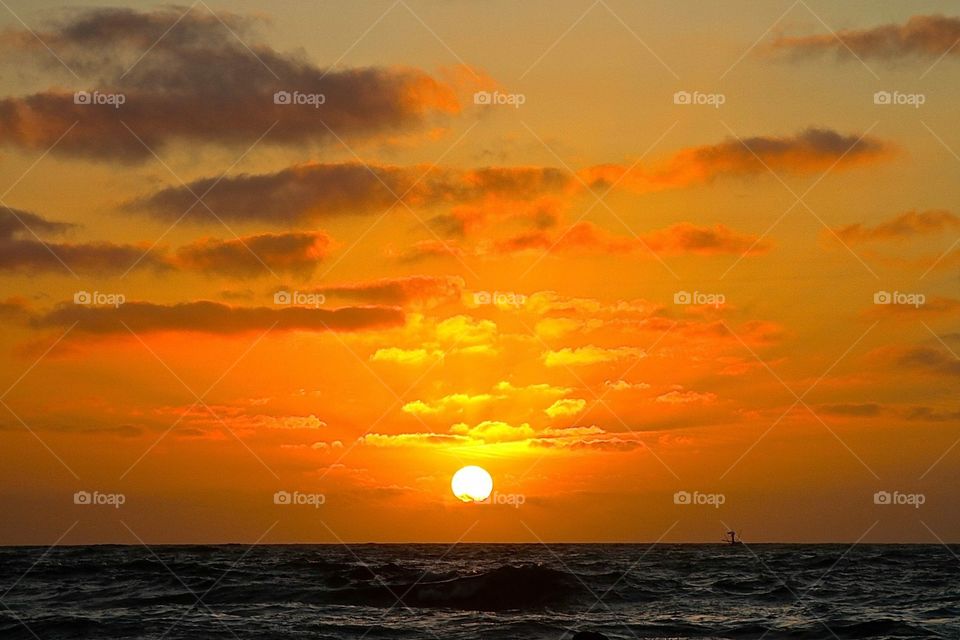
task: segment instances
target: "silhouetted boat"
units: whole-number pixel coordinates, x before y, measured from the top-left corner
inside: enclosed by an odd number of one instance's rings
[[[735,531],[727,531],[724,540],[725,543],[732,546],[744,544]]]

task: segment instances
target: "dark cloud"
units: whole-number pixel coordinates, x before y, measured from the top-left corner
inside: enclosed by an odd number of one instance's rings
[[[123,95],[123,105],[75,103],[73,92],[56,89],[0,100],[0,143],[36,150],[46,150],[76,122],[76,127],[57,145],[55,152],[75,156],[136,162],[152,156],[138,139],[156,151],[175,140],[249,146],[275,124],[265,142],[290,145],[335,140],[330,130],[347,139],[424,125],[438,115],[456,113],[461,107],[452,88],[417,69],[394,67],[386,68],[324,69],[255,41],[252,20],[225,12],[217,17],[202,9],[191,10],[182,17],[183,7],[144,12],[123,8],[76,11],[69,20],[39,31],[38,38],[27,32],[6,33],[0,41],[7,60],[19,56],[47,65],[52,58],[40,43],[41,39],[84,78],[95,78],[96,85],[80,89]],[[324,104],[275,104],[274,95],[277,91],[323,96]]]
[[[847,135],[825,128],[809,128],[795,135],[782,137],[760,136],[728,140],[718,144],[690,148],[678,153],[667,167],[656,176],[655,180],[676,181],[709,181],[718,176],[762,174],[770,170],[792,173],[806,173],[826,170],[833,165],[846,166],[877,159],[886,155],[891,149],[879,139],[851,134]]]
[[[690,254],[705,255],[740,254],[747,252],[758,254],[769,250],[772,243],[750,234],[741,234],[721,224],[710,226],[702,226],[689,223],[679,223],[662,230],[657,230],[644,235],[643,238],[647,246],[658,253],[670,255]]]
[[[368,304],[395,305],[403,306],[412,302],[422,302],[431,303],[446,300],[459,300],[465,285],[461,277],[410,276],[408,277],[384,279],[376,281],[336,286],[317,289],[317,292],[329,297],[336,297]]]
[[[0,318],[19,321],[26,320],[29,316],[29,303],[25,298],[19,297],[12,297],[5,300],[0,301]]]
[[[960,376],[960,360],[948,352],[929,347],[915,347],[901,353],[897,360],[898,364],[912,368],[920,369],[936,374],[952,376]]]
[[[398,326],[404,324],[405,316],[399,309],[388,307],[350,307],[335,309],[290,306],[266,307],[234,307],[210,301],[197,301],[170,305],[162,305],[144,302],[128,302],[117,307],[64,304],[33,320],[33,325],[38,328],[56,327],[60,328],[69,327],[76,323],[75,332],[105,335],[116,334],[160,332],[164,331],[224,334],[265,331],[272,327],[276,331],[328,331],[345,332]]]
[[[353,162],[338,164],[309,164],[290,167],[274,173],[198,180],[184,187],[170,187],[129,204],[128,209],[146,211],[166,220],[177,220],[195,203],[195,194],[205,194],[203,202],[224,219],[243,221],[253,220],[284,224],[344,215],[380,214],[391,207],[400,195],[411,207],[426,207],[483,200],[526,199],[565,189],[571,184],[572,176],[558,169],[531,167],[461,170],[418,166],[368,165]],[[186,219],[214,219],[201,207],[194,207]]]
[[[557,226],[564,202],[585,191],[580,181],[598,188],[616,183],[620,188],[647,191],[707,182],[721,176],[756,175],[768,172],[806,173],[876,161],[893,151],[889,144],[868,136],[846,135],[827,129],[811,128],[791,137],[760,136],[683,149],[664,162],[647,169],[610,164],[590,167],[575,174],[556,168],[532,166],[479,168],[466,170],[441,167],[348,163],[314,163],[289,167],[273,173],[204,178],[183,186],[165,188],[127,204],[127,210],[146,212],[165,220],[177,220],[188,211],[187,220],[215,220],[204,207],[196,206],[196,194],[206,194],[202,201],[225,220],[262,221],[285,225],[343,215],[380,214],[393,206],[401,195],[405,204],[415,208],[450,206],[452,213],[432,218],[434,226],[449,235],[467,235],[494,222],[522,220],[526,226],[542,230]]]
[[[841,30],[835,35],[829,33],[807,36],[782,36],[773,41],[768,48],[775,52],[786,52],[798,57],[805,57],[833,53],[842,58],[873,58],[887,60],[909,57],[932,59],[936,60],[947,54],[960,55],[960,50],[956,46],[960,36],[960,18],[937,15],[911,17],[905,24],[887,24],[871,28]]]
[[[58,235],[74,228],[72,224],[50,221],[34,213],[3,207],[0,211],[0,270],[34,272],[56,271],[67,273],[71,271],[101,274],[125,270],[139,260],[141,266],[164,270],[167,265],[163,260],[153,255],[146,255],[148,245],[117,244],[105,242],[74,243],[42,239],[42,236]]]
[[[0,241],[8,240],[19,237],[48,234],[61,234],[74,228],[73,224],[50,221],[34,213],[4,206],[0,206]]]
[[[831,129],[812,127],[793,135],[779,136],[755,136],[738,139],[730,138],[719,143],[684,148],[665,161],[646,167],[638,165],[606,164],[593,166],[578,172],[583,180],[595,187],[602,188],[615,184],[620,187],[642,192],[708,183],[720,177],[753,176],[766,174],[770,171],[797,174],[822,172],[830,168],[843,169],[884,159],[892,154],[894,149],[890,144],[873,137],[839,133]]]
[[[750,234],[741,234],[719,223],[711,227],[682,223],[636,236],[616,235],[590,222],[579,222],[570,227],[550,232],[541,230],[529,231],[492,242],[484,242],[470,249],[447,243],[426,242],[411,246],[398,257],[407,262],[433,257],[492,256],[507,256],[527,252],[578,255],[633,255],[650,256],[653,252],[659,255],[736,255],[748,252],[752,255],[766,253],[771,247],[771,243]]]
[[[164,247],[148,244],[115,244],[107,242],[72,243],[41,238],[39,234],[54,235],[72,229],[73,225],[50,221],[36,214],[20,210],[0,208],[0,270],[34,272],[52,271],[105,274],[110,273],[124,273],[133,266],[165,271],[173,269],[215,274],[238,278],[247,278],[265,275],[272,272],[307,276],[329,253],[333,243],[328,234],[318,231],[252,235],[226,240],[211,238],[200,239],[171,252]]]
[[[838,404],[826,404],[818,406],[817,411],[828,415],[859,417],[870,417],[878,415],[883,411],[881,405],[874,403],[840,403]]]
[[[903,416],[908,420],[914,421],[937,422],[945,422],[960,421],[960,410],[944,410],[933,407],[923,406],[915,406],[909,408]]]
[[[231,240],[203,239],[179,248],[170,262],[183,269],[220,274],[235,277],[253,277],[267,274],[269,270],[290,274],[309,275],[320,261],[326,257],[330,249],[331,238],[323,232],[296,232],[281,234],[261,234]]]

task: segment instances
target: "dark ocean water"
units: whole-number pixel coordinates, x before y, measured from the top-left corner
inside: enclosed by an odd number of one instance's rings
[[[258,546],[223,545],[138,547],[112,546],[55,548],[0,548],[0,638],[120,638],[391,639],[570,638],[576,630],[593,630],[614,638],[960,638],[960,549],[938,546],[846,545],[653,545],[458,545]]]

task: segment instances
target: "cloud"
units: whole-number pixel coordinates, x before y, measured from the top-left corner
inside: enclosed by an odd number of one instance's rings
[[[174,263],[184,269],[222,274],[237,277],[253,277],[269,273],[269,269],[278,272],[309,275],[318,263],[327,256],[331,245],[331,238],[324,232],[298,232],[292,233],[255,235],[231,240],[221,240],[209,238],[196,241],[177,250]]]
[[[132,267],[148,267],[162,271],[173,269],[214,273],[241,278],[252,277],[269,273],[268,267],[277,272],[309,275],[318,262],[326,256],[332,244],[330,237],[322,232],[299,232],[254,235],[227,240],[208,238],[195,241],[170,254],[166,248],[154,246],[146,242],[135,244],[116,244],[109,242],[68,242],[44,239],[40,236],[62,234],[75,228],[72,224],[50,221],[36,214],[16,209],[0,208],[0,269],[34,272],[71,270],[92,273],[121,273]]]
[[[474,426],[470,426],[464,423],[453,425],[450,430],[453,434],[465,436],[473,440],[478,440],[487,444],[505,442],[511,442],[529,439],[535,434],[534,430],[526,423],[516,426],[500,421],[484,421]]]
[[[780,36],[769,45],[769,50],[776,52],[786,52],[797,57],[810,57],[832,52],[839,58],[871,58],[888,60],[911,57],[935,60],[949,54],[960,55],[960,50],[955,46],[960,38],[960,18],[936,15],[910,17],[905,24],[887,24],[865,29],[846,29],[836,33],[802,36]]]
[[[903,416],[908,420],[915,421],[938,422],[947,422],[960,421],[960,410],[944,410],[932,407],[924,406],[915,406],[909,408]]]
[[[506,381],[500,381],[488,393],[455,393],[446,395],[432,401],[415,400],[407,403],[401,408],[404,412],[420,417],[427,417],[445,420],[456,418],[462,422],[465,415],[475,416],[479,413],[497,415],[505,411],[510,411],[518,407],[525,407],[543,405],[571,392],[570,388],[553,386],[548,384],[535,384],[517,387]],[[559,413],[564,409],[571,410],[579,406],[578,412],[586,404],[583,400],[568,399],[553,403]]]
[[[444,352],[437,349],[426,349],[422,348],[414,349],[404,349],[396,347],[380,348],[369,359],[374,362],[388,362],[405,365],[420,365],[428,362],[432,362],[444,359]]]
[[[313,413],[306,416],[270,416],[262,415],[256,417],[261,425],[267,428],[276,429],[308,430],[319,429],[327,426],[327,423],[319,419]]]
[[[670,404],[681,404],[700,403],[707,404],[715,401],[717,396],[713,393],[708,392],[704,393],[698,392],[691,390],[683,390],[675,389],[658,396],[655,402]]]
[[[902,352],[897,359],[897,364],[911,368],[924,370],[930,373],[951,376],[960,376],[960,360],[947,352],[928,347],[913,347]]]
[[[43,45],[47,45],[81,77],[95,79],[96,85],[76,88],[123,94],[126,101],[118,108],[108,104],[75,104],[73,92],[56,89],[0,100],[0,143],[41,151],[48,149],[75,121],[78,125],[54,148],[54,153],[90,158],[137,162],[174,141],[249,146],[276,123],[264,142],[289,145],[335,140],[332,134],[350,139],[418,127],[444,115],[458,113],[461,108],[454,88],[416,69],[402,67],[321,69],[303,58],[281,53],[255,39],[255,20],[230,13],[193,9],[184,14],[176,7],[143,12],[126,8],[104,8],[73,12],[68,20],[39,29],[35,36],[29,31],[7,32],[0,41],[6,60],[22,57],[60,72]],[[276,91],[324,96],[323,104],[274,104]]]
[[[606,348],[588,345],[583,347],[573,348],[563,348],[559,350],[552,350],[542,354],[542,358],[546,366],[551,367],[565,366],[564,367],[589,365],[610,362],[625,358],[642,358],[646,356],[645,350],[635,347],[626,347]]]
[[[0,206],[0,240],[8,240],[26,235],[39,234],[60,234],[75,228],[73,224],[51,221],[31,212],[4,206]]]
[[[273,173],[204,178],[183,186],[169,187],[129,203],[126,208],[136,211],[145,211],[165,220],[176,220],[195,203],[197,194],[205,194],[203,202],[225,220],[270,222],[276,224],[290,224],[342,216],[382,214],[395,205],[400,196],[409,207],[426,208],[441,205],[485,201],[500,203],[512,200],[524,200],[565,190],[571,185],[572,176],[563,171],[547,167],[496,167],[465,170],[421,165],[403,166],[349,162],[345,163],[315,163],[292,166]],[[212,219],[203,207],[194,207],[186,219]]]
[[[477,234],[485,231],[495,225],[500,228],[510,225],[544,230],[555,227],[559,224],[565,209],[569,203],[561,197],[564,193],[572,194],[577,192],[579,185],[573,182],[569,177],[558,174],[552,185],[554,193],[546,189],[535,190],[527,189],[527,200],[521,201],[505,197],[495,191],[478,203],[459,204],[452,207],[450,213],[436,216],[430,219],[429,223],[439,233],[446,236],[463,237]]]
[[[490,344],[497,336],[497,325],[493,321],[473,318],[465,315],[458,315],[446,319],[438,323],[436,327],[436,336],[441,341],[463,345]]]
[[[454,258],[462,260],[466,253],[460,248],[447,242],[438,240],[417,241],[404,249],[398,250],[389,247],[385,253],[388,258],[392,258],[402,263],[413,264],[436,258]]]
[[[766,252],[772,246],[768,241],[762,240],[757,236],[739,234],[722,224],[717,224],[711,227],[699,226],[689,223],[678,223],[663,230],[655,231],[643,236],[646,245],[659,254],[672,255],[690,254],[705,255],[742,254],[747,252],[754,254]]]
[[[342,449],[343,445],[342,441],[338,440],[334,440],[330,442],[320,441],[313,443],[310,448],[320,450],[338,449]]]
[[[544,411],[548,416],[552,418],[570,416],[578,414],[586,407],[586,401],[582,399],[561,399],[556,401]]]
[[[904,240],[927,235],[933,235],[960,228],[960,217],[948,211],[942,210],[929,210],[927,211],[910,211],[899,214],[889,220],[880,223],[872,227],[859,223],[839,227],[832,230],[840,239],[849,244],[857,244],[876,241],[899,240]],[[826,230],[823,235],[831,234]]]
[[[564,428],[547,428],[537,437],[530,441],[530,446],[557,449],[623,452],[635,450],[645,444],[632,434],[621,434],[609,433],[603,429],[594,425],[589,427],[579,426]]]
[[[419,433],[388,434],[370,433],[358,438],[359,443],[368,446],[383,447],[424,446],[450,444],[463,444],[469,442],[469,437],[440,433],[421,432]]]
[[[23,297],[16,296],[8,298],[4,300],[0,300],[0,318],[19,321],[29,319],[29,302]]]
[[[886,415],[896,415],[907,421],[928,422],[949,422],[960,421],[960,410],[954,410],[918,405],[903,407],[896,405],[883,405],[876,403],[868,402],[866,403],[846,403],[817,405],[817,412],[827,415],[868,418]]]
[[[577,426],[562,428],[549,427],[538,432],[525,423],[516,426],[504,421],[488,420],[472,426],[466,423],[459,423],[452,426],[448,433],[422,432],[391,434],[366,434],[358,439],[359,443],[370,446],[394,448],[398,447],[469,446],[495,445],[505,443],[522,443],[532,447],[579,450],[606,451],[630,451],[645,445],[634,434],[610,433],[597,426]]]
[[[826,404],[817,406],[817,412],[829,415],[859,417],[871,417],[879,415],[883,409],[878,403],[840,403],[838,404]]]
[[[778,137],[760,136],[727,140],[719,144],[690,148],[680,152],[663,168],[652,177],[653,181],[674,185],[678,184],[705,183],[722,176],[738,176],[761,175],[771,170],[775,172],[800,173],[822,172],[835,165],[837,169],[875,161],[887,156],[891,151],[888,145],[875,138],[853,134],[845,135],[829,129],[809,128],[795,135]]]
[[[460,393],[444,396],[434,403],[429,403],[419,400],[406,403],[402,408],[404,412],[419,416],[429,416],[459,414],[466,410],[474,409],[485,406],[495,399],[491,394],[481,394],[473,395]]]
[[[608,380],[604,382],[604,386],[616,391],[633,390],[637,389],[641,390],[650,388],[652,386],[648,383],[640,382],[636,383],[632,383],[622,379],[619,379],[615,381]]]
[[[768,167],[777,172],[805,173],[852,166],[885,158],[893,148],[875,138],[841,134],[832,130],[811,128],[789,137],[758,136],[683,149],[670,158],[648,168],[613,164],[593,166],[579,171],[579,178],[566,170],[542,166],[485,167],[468,169],[419,165],[406,166],[360,162],[300,164],[269,173],[206,177],[182,186],[168,187],[126,203],[126,208],[172,222],[187,213],[186,220],[213,220],[206,207],[196,206],[197,194],[205,194],[202,201],[225,220],[266,222],[283,226],[341,216],[378,215],[398,206],[397,197],[411,208],[451,207],[451,212],[431,219],[433,226],[446,235],[461,237],[471,236],[495,223],[500,226],[516,220],[531,230],[528,238],[516,236],[514,250],[543,246],[549,230],[558,226],[563,210],[573,197],[587,193],[580,180],[595,188],[612,184],[641,193],[708,182],[720,177],[766,174]],[[633,240],[597,239],[595,227],[579,224],[568,240],[573,246],[605,242],[615,250],[634,250]],[[447,247],[434,242],[423,245],[418,253],[449,251]],[[709,227],[698,233],[709,234]]]
[[[75,243],[42,239],[42,236],[62,234],[75,228],[72,224],[50,221],[34,213],[6,207],[0,207],[0,269],[13,271],[38,272],[52,271],[66,273],[72,271],[98,274],[124,270],[138,262],[140,266],[161,269],[168,267],[163,260],[153,255],[148,255],[149,244],[136,245],[105,242]]]
[[[206,300],[168,305],[162,305],[144,302],[128,302],[117,307],[64,304],[41,316],[34,318],[32,322],[37,328],[76,326],[74,331],[95,334],[127,334],[129,330],[138,333],[167,331],[224,334],[272,330],[277,331],[332,331],[343,332],[394,327],[404,324],[405,316],[399,309],[386,307],[349,307],[332,310],[303,307],[234,307]]]
[[[463,278],[456,276],[408,276],[396,278],[386,278],[369,282],[346,284],[330,287],[319,288],[315,291],[331,298],[338,298],[370,304],[392,305],[401,306],[416,302],[430,305],[448,300],[460,300],[465,284]]]
[[[890,144],[873,137],[839,133],[831,129],[812,127],[793,135],[777,136],[764,135],[741,138],[729,138],[719,143],[690,147],[680,150],[667,160],[651,166],[608,164],[593,166],[579,172],[581,178],[596,188],[608,187],[615,184],[619,187],[643,193],[666,188],[675,188],[708,183],[723,177],[745,177],[763,175],[769,172],[800,174],[822,172],[829,168],[843,169],[887,159],[895,150]]]
[[[648,256],[654,253],[662,255],[739,255],[748,252],[752,255],[764,253],[771,248],[772,243],[750,234],[741,234],[721,224],[710,227],[683,222],[638,236],[626,236],[613,234],[590,222],[577,222],[565,229],[529,231],[504,239],[491,242],[485,241],[470,249],[446,243],[428,242],[410,247],[402,256],[404,260],[413,261],[429,257],[501,257],[531,252],[537,254],[602,255],[635,255]]]

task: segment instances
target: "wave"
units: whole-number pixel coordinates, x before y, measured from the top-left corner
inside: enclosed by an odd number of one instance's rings
[[[503,566],[483,574],[415,585],[403,600],[409,604],[424,607],[447,607],[463,609],[485,610],[528,609],[560,603],[570,598],[583,594],[586,590],[573,575],[563,571],[539,566]]]
[[[573,546],[550,550],[537,546],[481,545],[458,547],[388,545],[364,547],[304,546],[246,548],[224,545],[192,548],[162,546],[152,551],[137,547],[42,549],[0,548],[0,593],[12,589],[0,609],[0,638],[33,638],[26,625],[44,639],[100,638],[106,640],[158,638],[173,626],[167,640],[239,637],[288,640],[360,638],[372,626],[378,639],[403,640],[421,637],[558,640],[574,627],[595,630],[621,638],[627,628],[640,637],[728,638],[745,640],[763,635],[794,640],[832,638],[825,625],[840,639],[960,638],[960,587],[948,578],[955,575],[955,559],[944,549],[865,546],[847,554],[841,546],[774,546],[755,549],[757,557],[718,546]]]
[[[563,603],[586,592],[575,576],[566,572],[537,565],[517,566],[506,565],[475,575],[462,576],[439,580],[381,584],[328,591],[321,596],[326,600],[346,604],[386,607],[402,604],[411,608],[442,608],[481,611],[530,610]]]

